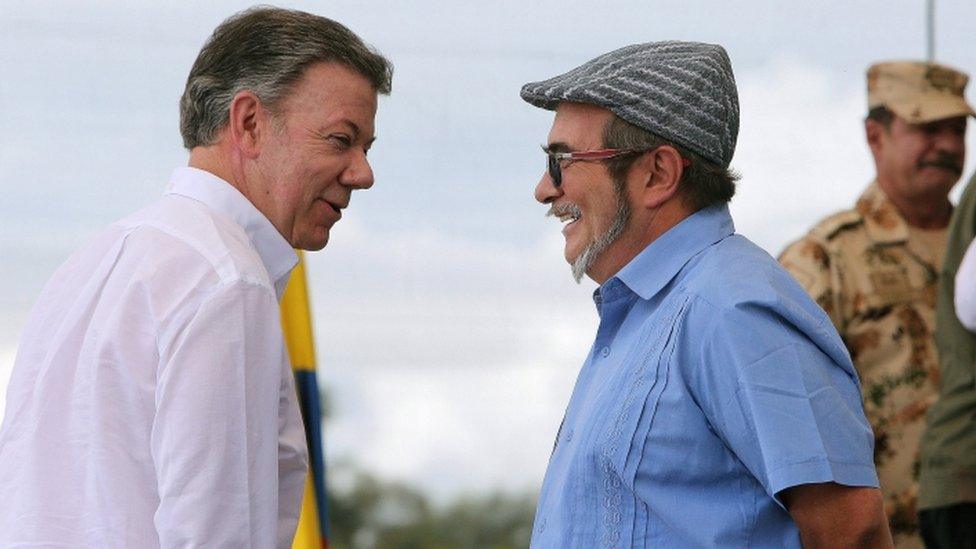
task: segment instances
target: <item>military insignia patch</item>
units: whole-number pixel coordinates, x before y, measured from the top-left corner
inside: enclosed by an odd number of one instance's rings
[[[884,269],[873,270],[870,274],[871,283],[876,293],[883,299],[887,301],[900,301],[912,299],[914,296],[914,291],[909,281],[907,273],[904,268],[888,268]]]

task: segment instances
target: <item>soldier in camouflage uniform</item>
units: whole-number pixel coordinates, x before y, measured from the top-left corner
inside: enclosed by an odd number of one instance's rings
[[[969,77],[953,69],[932,63],[891,62],[872,65],[868,72],[869,113],[865,123],[866,137],[876,164],[877,176],[851,209],[829,216],[782,253],[781,262],[827,312],[846,344],[861,378],[865,409],[875,431],[875,459],[896,547],[921,547],[916,510],[919,442],[925,425],[925,412],[938,396],[939,368],[933,337],[936,290],[944,251],[946,230],[952,209],[947,195],[960,176],[965,154],[966,117],[974,113],[962,95]]]

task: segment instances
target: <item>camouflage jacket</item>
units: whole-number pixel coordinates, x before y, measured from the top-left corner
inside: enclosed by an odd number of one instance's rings
[[[909,239],[908,225],[875,182],[861,196],[853,209],[835,214],[818,223],[805,237],[786,248],[779,260],[827,313],[845,342],[860,376],[866,414],[875,432],[875,459],[891,527],[898,546],[921,545],[917,533],[916,510],[919,441],[925,426],[925,412],[938,395],[939,367],[933,336],[935,300],[939,268],[931,251]]]

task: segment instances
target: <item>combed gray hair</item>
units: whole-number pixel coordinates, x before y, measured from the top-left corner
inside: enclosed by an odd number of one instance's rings
[[[390,94],[393,64],[343,25],[330,19],[300,11],[264,6],[258,6],[233,15],[218,26],[202,48],[190,72],[180,103],[180,129],[186,149],[213,144],[219,132],[228,121],[230,104],[236,94],[244,90],[252,91],[268,109],[273,110],[312,64],[320,62],[338,62],[363,75],[379,94]]]

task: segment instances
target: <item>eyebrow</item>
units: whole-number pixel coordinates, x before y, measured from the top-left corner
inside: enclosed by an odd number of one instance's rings
[[[349,126],[353,133],[353,140],[358,139],[361,133],[362,133],[358,125],[350,120],[346,119],[341,119],[333,124],[344,124]],[[313,131],[317,136],[324,137],[330,134],[328,131],[323,131],[324,129],[314,130]],[[372,145],[376,141],[377,137],[375,135],[366,141],[365,145],[368,147]]]
[[[358,138],[358,137],[361,132],[359,127],[353,122],[347,119],[343,119],[341,122],[348,124],[352,129],[354,134],[354,138]]]
[[[543,148],[546,152],[569,152],[573,149],[565,142],[555,141],[557,142],[550,142],[548,145],[544,145]]]

